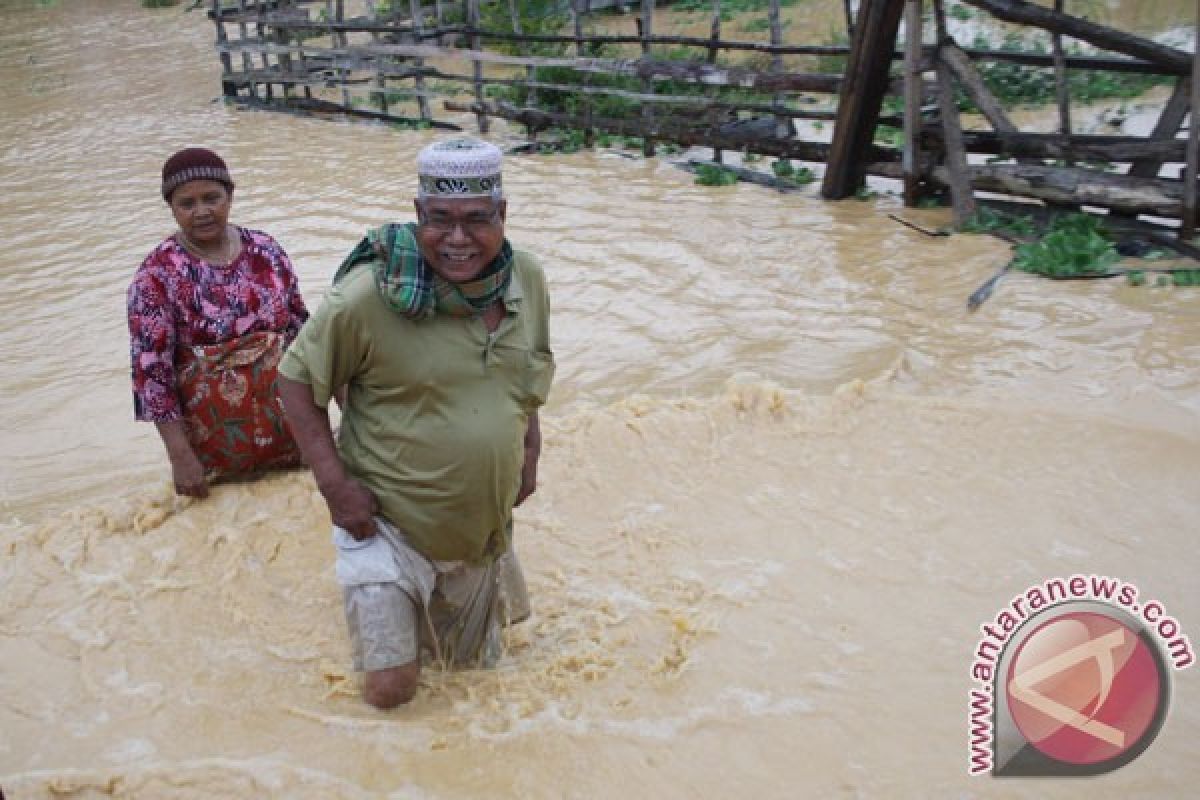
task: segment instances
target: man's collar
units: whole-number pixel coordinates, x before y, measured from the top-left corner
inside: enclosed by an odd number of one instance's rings
[[[524,296],[524,291],[519,272],[516,268],[517,260],[516,254],[514,253],[511,266],[512,274],[502,298],[507,311],[516,313],[518,311]]]

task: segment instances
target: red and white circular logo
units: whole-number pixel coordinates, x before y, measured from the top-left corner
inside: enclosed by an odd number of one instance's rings
[[[1156,734],[1166,709],[1165,672],[1157,651],[1134,630],[1110,614],[1088,611],[1074,611],[1058,615],[1035,628],[1022,642],[1010,661],[1004,684],[1011,718],[1025,740],[1044,756],[1066,765],[1098,765],[1116,760],[1127,761],[1145,749]]]

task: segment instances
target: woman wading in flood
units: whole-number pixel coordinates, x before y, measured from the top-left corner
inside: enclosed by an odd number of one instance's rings
[[[234,185],[225,162],[214,151],[190,147],[172,155],[163,166],[161,190],[179,229],[161,242],[140,265],[127,292],[135,418],[154,422],[166,448],[177,494],[206,497],[210,479],[300,464],[299,452],[286,425],[274,386],[277,362],[308,316],[290,259],[269,234],[229,224]]]

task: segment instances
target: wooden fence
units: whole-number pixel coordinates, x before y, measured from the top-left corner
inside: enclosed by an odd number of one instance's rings
[[[637,25],[634,33],[596,33],[594,23],[622,0],[564,0],[561,6],[527,0],[369,0],[211,0],[224,94],[237,102],[259,107],[348,114],[405,124],[457,129],[465,111],[485,133],[492,117],[522,122],[532,140],[551,128],[580,131],[589,146],[599,133],[638,137],[647,156],[659,141],[711,147],[717,162],[728,149],[826,164],[822,193],[833,200],[856,192],[869,173],[902,179],[909,204],[933,190],[949,190],[959,222],[973,213],[976,190],[1016,195],[1054,205],[1097,206],[1127,217],[1145,214],[1182,219],[1181,234],[1190,238],[1196,222],[1197,125],[1184,140],[1178,137],[1200,90],[1195,55],[1064,13],[1062,0],[1051,9],[1021,0],[959,0],[1004,21],[1049,32],[1052,53],[965,48],[949,34],[943,0],[861,0],[856,11],[844,0],[846,44],[786,41],[781,0],[758,0],[765,15],[765,39],[725,38],[725,6],[737,0],[711,0],[708,37],[656,34],[656,0],[624,0]],[[1150,137],[1080,135],[1072,131],[1068,76],[1073,70],[1150,74],[1171,82],[1173,90]],[[1060,125],[1054,133],[1021,132],[986,86],[978,66],[1004,62],[1054,71]],[[965,93],[991,126],[990,130],[962,130],[958,101]],[[833,124],[832,141],[798,136],[794,120]],[[1095,46],[1095,54],[1067,53],[1063,37]],[[881,143],[879,132],[884,125],[903,131],[899,142]],[[883,113],[890,95],[894,112]]]

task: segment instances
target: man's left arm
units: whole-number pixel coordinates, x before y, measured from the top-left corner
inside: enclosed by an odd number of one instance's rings
[[[530,415],[524,439],[524,462],[522,467],[520,488],[514,505],[519,506],[536,490],[537,470],[541,447],[541,436],[538,412],[534,410]]]

